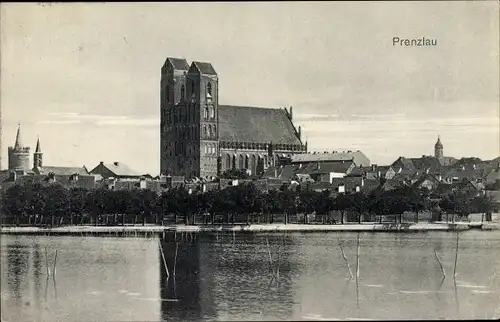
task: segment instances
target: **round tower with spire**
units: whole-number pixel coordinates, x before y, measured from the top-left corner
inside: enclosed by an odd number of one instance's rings
[[[443,158],[444,154],[443,153],[443,144],[441,143],[439,135],[438,134],[438,138],[434,148],[434,154],[437,159]]]
[[[41,150],[40,141],[38,137],[36,147],[34,154],[33,167],[35,169],[42,168],[43,166],[43,154]]]
[[[16,140],[14,146],[10,146],[8,149],[8,170],[15,170],[30,171],[30,161],[29,163],[30,155],[30,147],[24,147],[22,143],[21,136],[21,130],[19,125],[16,136]]]

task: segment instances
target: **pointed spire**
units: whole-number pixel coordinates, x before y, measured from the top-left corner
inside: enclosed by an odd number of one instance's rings
[[[442,144],[440,140],[440,136],[438,134],[438,138],[437,141],[435,145],[436,147],[441,146],[442,148]]]
[[[23,147],[21,137],[21,133],[20,124],[18,124],[18,128],[16,136],[16,140],[15,142],[14,149],[19,149]]]
[[[38,135],[37,137],[37,141],[35,153],[42,153],[40,145],[40,141]]]

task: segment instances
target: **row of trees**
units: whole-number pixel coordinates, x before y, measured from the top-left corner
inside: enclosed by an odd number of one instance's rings
[[[263,192],[251,183],[203,193],[197,191],[190,193],[183,187],[170,189],[159,196],[151,190],[110,190],[102,188],[89,190],[78,188],[67,189],[57,184],[47,185],[34,184],[16,185],[6,190],[2,197],[2,223],[10,223],[30,225],[95,224],[155,223],[160,225],[166,217],[176,223],[181,219],[187,224],[194,223],[196,217],[201,217],[205,224],[218,222],[233,223],[243,217],[247,223],[257,218],[270,223],[274,222],[277,215],[287,224],[291,215],[307,223],[307,214],[323,215],[323,221],[333,222],[337,217],[342,224],[345,218],[360,223],[365,220],[382,222],[383,216],[394,215],[395,220],[401,222],[403,212],[413,212],[417,223],[419,213],[426,211],[464,216],[470,213],[490,213],[492,206],[491,201],[485,196],[479,196],[471,199],[464,193],[456,192],[435,198],[430,196],[427,190],[419,190],[408,187],[404,187],[389,191],[375,191],[369,194],[361,192],[342,194],[333,194],[329,191],[317,192],[311,190],[293,191],[286,189]],[[332,216],[334,211],[341,216]]]

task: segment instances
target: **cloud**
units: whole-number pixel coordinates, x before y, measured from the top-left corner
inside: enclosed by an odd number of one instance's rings
[[[37,122],[37,124],[80,124],[100,126],[138,126],[155,127],[159,125],[159,119],[153,116],[145,117],[128,116],[118,115],[83,114],[76,112],[55,112],[53,113],[48,113],[48,118]]]

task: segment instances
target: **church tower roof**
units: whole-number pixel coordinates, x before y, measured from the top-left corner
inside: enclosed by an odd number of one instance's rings
[[[40,141],[38,136],[37,140],[36,149],[35,148],[35,153],[42,153],[40,145]]]
[[[20,125],[19,123],[16,136],[16,140],[15,142],[14,149],[21,149],[23,147],[21,137],[21,132]]]
[[[438,137],[437,141],[435,145],[436,149],[437,147],[441,147],[442,149],[443,146],[440,140],[439,134]]]

